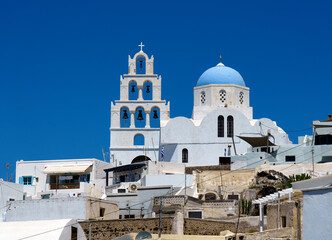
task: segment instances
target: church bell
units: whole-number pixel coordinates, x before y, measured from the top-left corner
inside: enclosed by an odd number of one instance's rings
[[[132,85],[132,87],[131,92],[135,92],[135,85]]]
[[[157,119],[158,117],[157,110],[153,110],[154,113],[153,118],[153,119]]]
[[[121,118],[125,119],[129,119],[128,118],[127,110],[123,110],[123,117]]]
[[[138,117],[137,115],[137,120],[144,120],[142,112],[142,110],[139,110]]]
[[[149,90],[150,86],[146,86],[147,90],[146,88],[146,93],[150,93],[150,88]]]

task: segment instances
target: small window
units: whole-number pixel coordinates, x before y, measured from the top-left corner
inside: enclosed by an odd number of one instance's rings
[[[19,179],[20,183],[20,184],[25,185],[32,185],[32,178],[33,180],[32,176],[24,176]]]
[[[238,200],[239,198],[239,196],[238,195],[230,194],[232,195],[228,195],[228,200]]]
[[[126,189],[120,189],[120,187],[117,191],[119,192],[117,193],[126,193]],[[123,178],[123,180],[124,180],[124,179]]]
[[[285,156],[285,161],[288,162],[295,162],[296,161],[296,157],[294,156]]]
[[[100,217],[104,217],[105,213],[105,208],[100,208]]]
[[[285,228],[287,224],[286,223],[286,216],[281,216],[281,227]]]
[[[240,92],[239,96],[239,100],[240,104],[243,104],[244,100],[244,93],[242,92]]]
[[[135,215],[124,215],[125,220],[126,219],[135,218]]]
[[[9,198],[9,201],[15,201],[15,199],[13,198]]]
[[[222,90],[219,92],[220,100],[222,103],[226,102],[226,91],[224,90]]]
[[[204,91],[202,92],[201,93],[201,103],[204,104],[206,100],[206,96]]]
[[[198,212],[194,211],[196,212],[188,212],[188,216],[189,218],[193,218],[202,219],[202,212]]]
[[[134,145],[139,146],[139,145],[143,145],[146,143],[144,143],[145,141],[144,136],[141,134],[139,134],[135,136],[134,139]]]
[[[186,148],[182,150],[182,163],[188,163],[188,151]]]

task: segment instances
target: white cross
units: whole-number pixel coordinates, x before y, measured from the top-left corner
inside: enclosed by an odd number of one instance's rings
[[[142,41],[140,45],[137,46],[141,47],[141,50],[139,51],[143,52],[142,47],[146,46],[142,44]]]

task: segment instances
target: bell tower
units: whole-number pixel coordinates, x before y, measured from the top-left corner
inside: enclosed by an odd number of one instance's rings
[[[147,160],[158,161],[160,137],[160,127],[164,121],[168,122],[170,114],[169,102],[161,99],[161,77],[154,73],[154,56],[149,57],[143,50],[144,45],[142,43],[139,45],[140,49],[132,58],[129,55],[128,64],[128,73],[120,77],[120,100],[115,100],[111,105],[110,149],[111,161],[116,166]]]

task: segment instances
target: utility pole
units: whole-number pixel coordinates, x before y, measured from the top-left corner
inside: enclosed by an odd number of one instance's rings
[[[185,190],[184,188],[185,192],[185,197],[187,194],[187,180],[186,169],[185,171]]]
[[[280,228],[280,194],[278,191],[278,215],[277,213],[278,221],[277,222],[278,226],[277,226],[279,230]]]
[[[314,152],[315,138],[315,126],[313,126],[313,134],[312,147],[312,151],[311,149],[312,155],[312,177],[314,177]]]
[[[162,197],[159,197],[160,203],[159,219],[159,232],[158,237],[160,240],[161,236],[161,224],[162,210]]]
[[[312,151],[311,149],[312,155],[312,177],[314,177],[314,148],[312,145]]]

